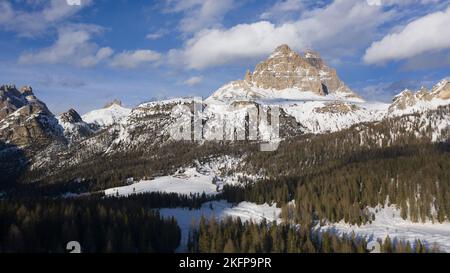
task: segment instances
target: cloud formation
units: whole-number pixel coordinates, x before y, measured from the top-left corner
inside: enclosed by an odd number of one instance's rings
[[[368,5],[366,2],[358,0],[337,0],[327,6],[304,12],[300,19],[280,24],[275,24],[268,21],[262,21],[249,24],[240,24],[227,29],[221,28],[206,29],[198,32],[191,38],[187,40],[183,48],[169,51],[169,59],[174,63],[181,63],[190,69],[199,69],[262,57],[270,53],[280,44],[287,43],[294,49],[301,50],[312,47],[320,52],[327,52],[331,55],[340,56],[353,53],[363,46],[368,46],[372,40],[378,26],[384,23],[392,14],[384,11],[381,7]]]
[[[424,53],[442,50],[450,48],[450,37],[449,33],[450,19],[450,6],[445,10],[432,13],[412,21],[405,26],[401,31],[389,34],[380,40],[375,42],[367,49],[363,59],[368,64],[373,64],[384,63],[391,61],[407,59]]]
[[[284,17],[287,13],[298,12],[299,12],[305,8],[305,1],[303,0],[280,0],[282,1],[277,1],[271,8],[261,14],[260,18],[263,19],[267,19],[280,17]]]
[[[203,77],[201,76],[194,76],[190,78],[185,81],[184,80],[184,84],[190,86],[194,86],[199,84],[203,81]]]
[[[103,32],[103,28],[93,25],[70,25],[58,29],[58,37],[54,44],[49,47],[33,52],[24,53],[19,58],[19,63],[26,64],[34,64],[41,63],[52,64],[67,63],[82,67],[87,67],[95,65],[108,58],[113,54],[113,50],[108,47],[100,47],[92,41],[92,37]]]
[[[160,60],[162,56],[160,53],[150,50],[137,50],[133,51],[125,51],[114,56],[110,64],[114,67],[127,69],[131,69],[136,68],[144,64],[153,63]]]
[[[32,37],[39,35],[45,34],[45,31],[52,27],[56,27],[60,23],[76,14],[81,10],[91,5],[94,0],[83,0],[81,5],[68,5],[66,0],[55,0],[31,2],[35,8],[31,11],[20,10],[14,5],[14,1],[7,0],[0,3],[0,14],[2,15],[0,19],[0,28],[4,29],[4,30],[16,32],[19,36]]]
[[[227,13],[235,7],[235,1],[233,0],[166,0],[168,6],[165,10],[166,12],[175,13],[182,13],[183,17],[180,21],[179,28],[183,33],[190,34],[205,28],[215,27],[219,26]]]

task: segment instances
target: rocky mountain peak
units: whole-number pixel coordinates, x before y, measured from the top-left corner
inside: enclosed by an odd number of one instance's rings
[[[434,97],[445,100],[450,99],[450,78],[449,80],[448,78],[441,81],[433,87],[432,91],[431,92]]]
[[[23,113],[29,113],[31,114],[41,112],[50,113],[45,104],[37,99],[34,95],[31,86],[24,86],[18,90],[15,85],[4,85],[0,87],[0,120],[6,117],[10,114],[26,106],[27,109],[24,110]]]
[[[122,106],[122,104],[121,100],[115,99],[114,100],[106,104],[105,105],[103,108],[110,108],[110,107],[115,105],[120,106]]]
[[[82,118],[81,117],[76,110],[72,109],[70,109],[70,110],[60,115],[60,117],[61,121],[71,123],[78,123],[83,122]]]
[[[450,83],[448,79],[444,79],[434,86],[431,91],[427,88],[423,86],[418,90],[414,92],[408,89],[404,90],[396,96],[394,97],[392,105],[389,108],[389,112],[399,111],[404,114],[404,110],[410,109],[408,111],[424,109],[427,107],[432,107],[436,105],[444,105],[449,103],[446,101],[450,99]]]
[[[25,96],[35,95],[33,94],[33,90],[31,86],[24,86],[22,87],[21,87],[19,91],[21,91],[19,92]]]
[[[304,58],[309,59],[321,59],[320,54],[317,52],[311,49],[307,49],[309,50],[306,50],[304,54]]]
[[[422,86],[416,93],[415,95],[417,99],[422,100],[430,101],[432,98],[432,94],[430,92],[427,87]]]
[[[257,65],[253,73],[248,70],[245,76],[245,81],[251,85],[259,88],[276,90],[291,89],[297,89],[301,92],[312,92],[321,95],[325,95],[333,93],[341,93],[351,97],[357,97],[338,77],[335,70],[327,66],[321,58],[319,53],[309,50],[302,55],[295,52],[288,45],[284,44],[276,48],[274,52],[268,58]]]
[[[282,57],[287,57],[295,55],[299,55],[291,49],[287,44],[282,44],[276,48],[270,56],[269,59],[273,58]]]

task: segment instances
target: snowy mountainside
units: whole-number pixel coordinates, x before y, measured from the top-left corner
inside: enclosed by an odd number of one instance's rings
[[[423,87],[415,92],[408,89],[404,90],[395,97],[392,104],[389,108],[388,113],[389,116],[398,116],[407,114],[411,114],[428,110],[436,109],[440,106],[442,106],[450,104],[450,82],[448,79],[444,79],[439,82],[429,91],[427,88]]]
[[[65,138],[71,143],[85,138],[93,134],[93,130],[87,123],[83,121],[79,114],[73,109],[70,109],[69,111],[62,114],[57,117],[58,123],[63,129]]]
[[[90,112],[83,115],[82,118],[85,122],[97,125],[101,127],[106,127],[114,124],[119,122],[130,114],[132,110],[124,107],[118,104],[114,103],[107,107],[102,109],[94,110]]]

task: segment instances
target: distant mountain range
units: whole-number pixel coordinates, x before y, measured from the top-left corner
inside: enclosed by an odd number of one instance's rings
[[[443,116],[436,111],[439,107],[450,105],[450,83],[448,79],[442,80],[430,90],[423,88],[415,92],[406,89],[394,98],[392,104],[366,101],[349,88],[338,76],[334,69],[325,64],[318,53],[309,51],[301,55],[293,51],[286,45],[280,45],[267,59],[256,66],[253,72],[247,71],[243,79],[231,82],[220,88],[204,101],[200,103],[203,143],[214,138],[210,135],[213,128],[220,128],[224,119],[234,127],[248,130],[247,110],[256,106],[267,114],[274,107],[280,108],[280,140],[295,136],[309,134],[324,134],[347,129],[357,124],[374,123],[407,115],[411,115],[410,123],[415,125],[407,130],[421,131],[426,127],[430,137],[434,142],[445,138],[450,124],[450,119],[448,115]],[[93,111],[81,116],[73,109],[58,116],[53,115],[42,101],[36,98],[31,87],[23,87],[18,89],[13,85],[0,86],[0,153],[5,161],[19,151],[25,154],[24,160],[20,161],[20,168],[6,167],[1,170],[10,177],[20,177],[9,175],[18,170],[22,172],[32,171],[40,174],[33,179],[39,181],[45,180],[47,176],[75,167],[93,158],[107,157],[112,154],[133,151],[147,151],[171,141],[170,134],[177,131],[181,124],[179,119],[173,115],[172,108],[185,105],[193,113],[195,109],[193,99],[184,98],[144,103],[133,109],[124,108],[119,101],[115,101],[98,110]],[[258,123],[258,139],[262,140],[268,124]],[[191,128],[191,118],[182,121],[185,128]],[[70,172],[65,177],[73,179],[78,177],[78,173],[71,177]],[[226,129],[218,134],[227,134]]]

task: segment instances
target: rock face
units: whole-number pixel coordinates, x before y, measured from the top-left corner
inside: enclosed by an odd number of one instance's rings
[[[115,105],[120,106],[122,106],[122,101],[117,99],[113,100],[113,101],[106,104],[105,105],[103,108],[110,108],[110,107]]]
[[[83,120],[76,110],[72,109],[64,113],[57,117],[59,124],[63,129],[65,138],[67,139],[69,143],[80,140],[87,137],[92,136],[93,132],[92,128],[86,123]]]
[[[80,115],[74,109],[70,109],[70,110],[60,115],[60,120],[64,122],[73,123],[78,123],[83,121]]]
[[[291,88],[295,88],[301,91],[311,91],[321,95],[325,95],[329,92],[322,85],[318,69],[309,63],[306,58],[301,57],[300,55],[293,51],[286,45],[282,45],[277,48],[268,59],[258,64],[250,78],[252,84],[259,88],[281,90]]]
[[[45,104],[37,99],[34,95],[31,87],[27,86],[17,89],[15,85],[4,85],[0,87],[0,120],[1,120],[8,116],[8,115],[25,106],[28,106],[28,109],[23,111],[28,111],[31,113],[43,112],[50,113]]]
[[[417,101],[417,97],[416,96],[411,90],[407,89],[406,89],[393,98],[393,102],[389,109],[392,110],[396,109],[401,110],[403,110],[407,108],[415,105]],[[423,94],[420,96],[423,97]]]
[[[395,97],[393,100],[393,102],[389,108],[389,113],[406,114],[433,108],[437,106],[449,104],[450,94],[450,83],[448,79],[444,79],[435,85],[430,92],[426,87],[422,87],[419,91],[414,92],[408,89],[406,89]]]
[[[445,100],[450,99],[450,80],[448,79],[444,79],[435,86],[434,87],[431,92],[432,96],[436,98]]]
[[[5,85],[0,87],[0,142],[11,144],[18,146],[40,146],[45,145],[58,138],[62,137],[62,131],[53,115],[48,109],[46,105],[35,97],[31,87],[26,86],[18,90],[14,85]]]
[[[276,92],[281,91],[292,90],[299,93],[306,92],[311,92],[317,95],[322,96],[333,94],[348,98],[360,98],[354,93],[341,81],[337,75],[336,70],[327,66],[318,53],[311,51],[307,51],[302,56],[290,49],[288,45],[281,45],[270,55],[268,59],[258,64],[253,72],[247,70],[244,79],[232,82],[219,89],[214,95],[219,96],[237,97],[241,99],[245,97],[251,98],[264,97],[259,91],[263,90]]]
[[[311,91],[320,95],[325,95],[340,92],[352,94],[352,91],[339,79],[335,70],[327,66],[317,53],[312,51],[308,51],[302,56],[290,49],[288,45],[281,45],[274,51],[268,59],[258,64],[252,74],[246,76],[246,81],[250,82],[257,87],[267,89],[272,89],[279,90],[293,88],[303,91]]]

